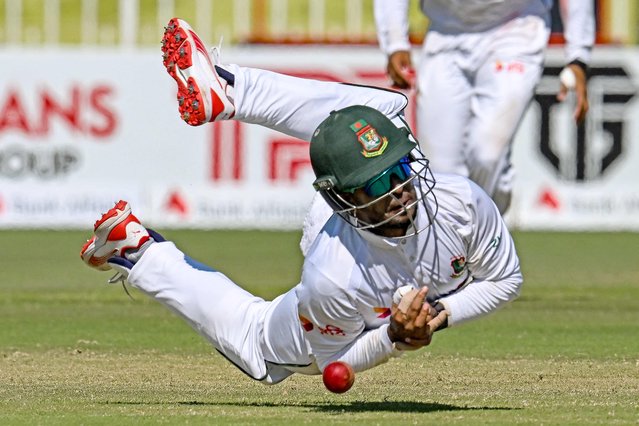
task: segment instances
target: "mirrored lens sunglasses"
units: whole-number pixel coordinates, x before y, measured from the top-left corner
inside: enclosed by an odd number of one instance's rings
[[[392,176],[396,176],[401,182],[405,182],[410,176],[411,170],[410,165],[410,161],[408,157],[404,157],[397,163],[370,180],[363,187],[364,191],[371,197],[379,197],[391,191],[393,187],[392,181]]]

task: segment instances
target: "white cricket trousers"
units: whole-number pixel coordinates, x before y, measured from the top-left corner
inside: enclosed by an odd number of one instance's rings
[[[234,119],[243,122],[261,125],[280,132],[310,142],[313,133],[320,123],[329,116],[332,111],[355,105],[365,105],[377,109],[392,120],[403,114],[408,101],[406,97],[401,93],[379,88],[313,80],[293,77],[264,70],[244,67],[231,64],[223,67],[235,75],[234,100],[236,111]],[[401,126],[400,122],[396,121],[396,125]]]
[[[470,178],[482,187],[493,199],[503,215],[510,203],[514,173],[510,159],[511,144],[521,121],[531,100],[543,69],[543,56],[549,34],[545,20],[537,16],[528,16],[515,19],[497,28],[482,33],[442,34],[432,31],[428,32],[421,52],[418,67],[417,130],[420,143],[431,163],[431,169],[436,172],[459,174]]]
[[[284,368],[280,364],[309,365],[311,361],[305,348],[297,311],[297,300],[293,290],[270,302],[251,294],[238,286],[223,274],[189,258],[169,241],[151,244],[129,274],[128,281],[131,285],[162,304],[187,321],[190,326],[205,338],[227,359],[252,378],[270,384],[280,382],[296,370]],[[280,345],[284,350],[277,351]]]

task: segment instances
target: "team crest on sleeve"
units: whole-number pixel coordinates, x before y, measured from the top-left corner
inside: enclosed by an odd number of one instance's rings
[[[461,276],[465,269],[466,265],[466,260],[464,256],[459,255],[452,258],[450,263],[452,268],[453,272],[450,276],[452,278],[457,278]]]
[[[388,144],[388,141],[386,137],[380,137],[376,129],[367,123],[363,118],[351,124],[350,129],[356,133],[359,142],[364,149],[361,151],[362,155],[368,158],[381,155],[385,150]]]

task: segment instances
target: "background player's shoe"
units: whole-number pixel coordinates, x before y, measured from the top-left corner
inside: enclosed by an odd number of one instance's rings
[[[165,29],[162,41],[163,63],[170,76],[176,81],[178,88],[177,94],[179,109],[182,118],[187,124],[195,126],[212,121],[228,119],[232,118],[236,110],[228,95],[230,88],[228,81],[220,77],[216,71],[214,61],[208,53],[204,44],[187,22],[177,18],[172,18]]]
[[[127,252],[133,255],[146,243],[153,241],[148,231],[141,225],[139,221],[131,212],[128,202],[120,200],[114,207],[104,214],[94,225],[94,236],[85,243],[81,250],[81,258],[87,265],[100,270],[108,270],[112,267],[106,262],[113,257],[124,257]]]

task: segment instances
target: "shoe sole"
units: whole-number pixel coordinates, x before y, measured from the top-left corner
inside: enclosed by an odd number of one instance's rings
[[[221,97],[226,95],[217,93],[215,88],[219,87],[222,91],[223,85],[214,71],[214,66],[202,41],[187,23],[177,18],[172,18],[165,29],[162,41],[163,63],[169,75],[176,81],[178,90],[177,97],[180,116],[188,125],[197,126],[213,121],[217,118],[226,119],[233,117],[233,112],[224,114],[225,110],[225,105]],[[209,93],[203,92],[200,86],[209,82]]]

